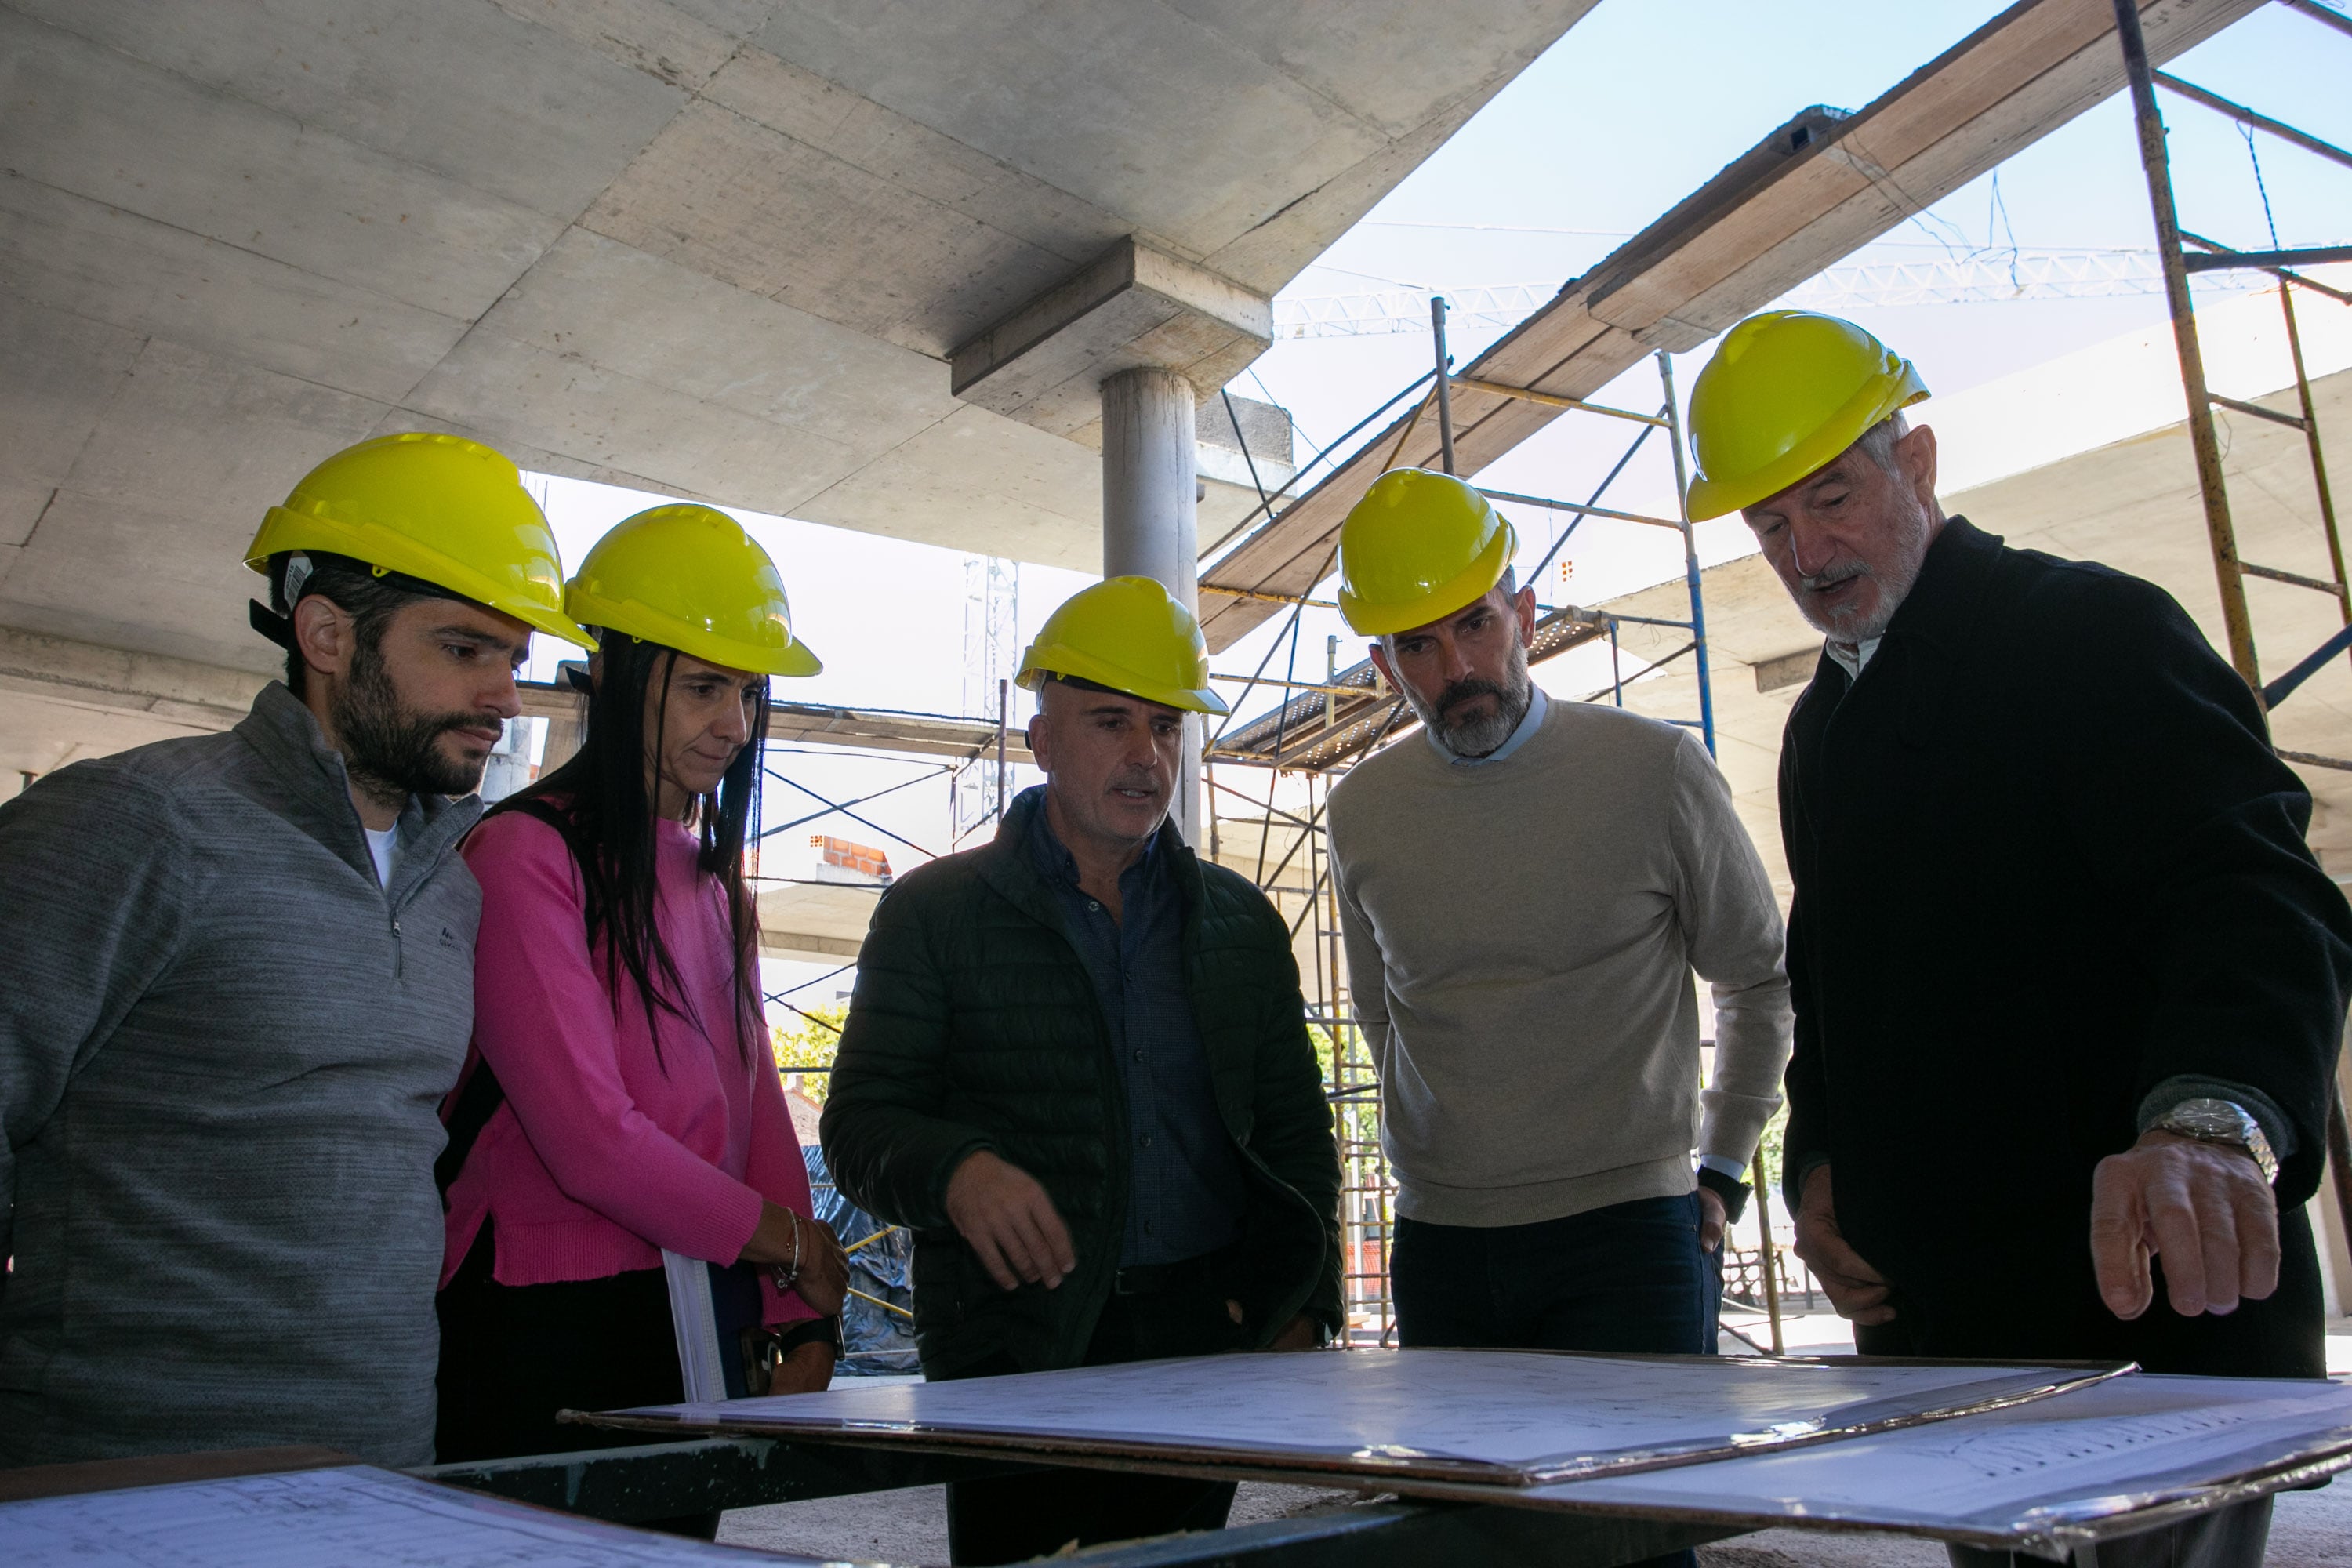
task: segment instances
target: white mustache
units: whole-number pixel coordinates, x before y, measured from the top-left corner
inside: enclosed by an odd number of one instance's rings
[[[1847,563],[1842,566],[1825,569],[1821,573],[1803,575],[1799,580],[1801,586],[1809,591],[1816,591],[1833,586],[1866,574],[1867,568],[1860,563]]]

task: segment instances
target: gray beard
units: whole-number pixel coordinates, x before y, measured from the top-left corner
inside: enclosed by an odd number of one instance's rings
[[[1815,616],[1800,599],[1798,607],[1808,622],[1832,640],[1854,646],[1881,637],[1916,582],[1931,542],[1935,522],[1922,511],[1915,518],[1916,532],[1906,542],[1902,556],[1885,572],[1873,574],[1881,585],[1874,609],[1866,616],[1833,614]]]
[[[1532,703],[1532,680],[1524,648],[1514,645],[1506,679],[1500,683],[1474,679],[1454,683],[1442,690],[1432,703],[1407,688],[1404,693],[1411,707],[1434,737],[1453,754],[1463,757],[1483,757],[1505,744],[1523,721]],[[1448,723],[1438,716],[1441,710],[1457,699],[1477,694],[1494,694],[1497,700],[1496,710],[1489,716],[1466,717]]]

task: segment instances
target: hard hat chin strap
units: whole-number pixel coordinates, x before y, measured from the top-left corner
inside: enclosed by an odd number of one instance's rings
[[[248,619],[252,629],[288,652],[295,650],[293,626],[290,616],[280,615],[257,600],[248,601]]]

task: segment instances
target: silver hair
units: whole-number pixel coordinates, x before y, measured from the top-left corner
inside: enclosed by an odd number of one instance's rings
[[[1905,416],[1898,412],[1870,427],[1853,444],[1890,475],[1899,475],[1894,451],[1895,445],[1908,433],[1910,427]]]

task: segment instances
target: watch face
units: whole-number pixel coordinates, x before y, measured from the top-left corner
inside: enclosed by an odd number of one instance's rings
[[[2252,1116],[2232,1102],[2210,1099],[2186,1101],[2171,1110],[2156,1122],[2153,1129],[2241,1149],[2261,1168],[2266,1180],[2275,1180],[2277,1162],[2261,1125]]]

